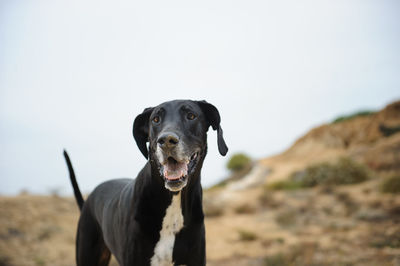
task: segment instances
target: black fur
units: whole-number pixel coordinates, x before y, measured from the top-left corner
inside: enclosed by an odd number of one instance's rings
[[[73,169],[72,164],[69,157],[67,151],[66,153],[65,149],[63,153],[66,161],[70,176],[70,179],[72,184],[75,197],[76,200],[80,210],[82,210],[82,209],[84,202],[83,198],[76,180],[75,174]]]
[[[179,142],[182,151],[189,156],[195,152],[197,156],[190,157],[197,158],[190,161],[186,185],[181,190],[181,200],[182,214],[184,218],[184,227],[177,233],[173,250],[173,261],[175,265],[205,265],[206,261],[205,250],[205,237],[204,216],[202,208],[202,190],[200,180],[200,174],[203,162],[207,152],[207,132],[210,125],[217,133],[219,152],[224,156],[228,150],[223,137],[219,113],[214,106],[204,101],[177,100],[164,103],[154,108],[147,108],[134,120],[133,135],[140,150],[148,161],[135,180],[129,179],[115,179],[101,184],[89,195],[88,199],[84,202],[75,178],[74,172],[68,154],[64,151],[76,199],[81,211],[78,227],[76,253],[77,265],[108,265],[111,253],[115,256],[120,265],[126,266],[137,265],[150,265],[150,261],[154,253],[154,248],[160,237],[159,233],[161,229],[166,210],[176,192],[166,189],[167,184],[174,188],[180,181],[169,181],[162,174],[162,166],[155,154],[157,147],[160,143],[159,136],[163,134],[174,134]],[[175,148],[169,148],[167,154],[176,154]]]

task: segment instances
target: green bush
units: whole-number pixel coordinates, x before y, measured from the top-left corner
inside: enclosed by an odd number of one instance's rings
[[[293,181],[299,182],[301,187],[312,187],[318,185],[343,185],[360,183],[365,181],[370,178],[370,174],[368,168],[361,164],[354,161],[349,158],[341,158],[335,163],[322,163],[310,166],[301,172],[297,172],[291,175],[290,179]]]
[[[319,185],[333,186],[338,185],[354,184],[363,182],[370,178],[370,173],[367,167],[348,158],[340,158],[336,163],[329,163],[325,162],[309,166],[303,170],[291,174],[288,180],[272,183],[267,185],[267,189],[278,190],[291,190],[301,188],[313,187]]]
[[[381,184],[381,191],[385,193],[400,193],[400,175],[394,175],[384,179]]]
[[[282,266],[287,265],[289,264],[287,260],[288,260],[284,254],[280,253],[279,253],[277,254],[276,254],[269,256],[264,259],[264,265],[267,266]]]
[[[248,230],[243,230],[239,229],[238,232],[239,236],[239,240],[242,241],[253,241],[257,239],[257,235],[253,232],[247,231]]]
[[[232,171],[236,172],[242,170],[251,163],[251,158],[245,154],[241,153],[236,153],[238,154],[234,154],[229,160],[227,164],[227,168]]]
[[[337,123],[353,119],[357,117],[367,116],[372,115],[376,113],[377,112],[369,110],[365,110],[363,111],[359,111],[348,115],[340,116],[335,119],[334,119],[332,123]]]

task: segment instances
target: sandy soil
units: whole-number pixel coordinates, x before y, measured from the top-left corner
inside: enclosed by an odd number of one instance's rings
[[[205,208],[210,208],[210,203],[221,211],[215,215],[211,215],[206,217],[207,257],[207,265],[400,265],[400,195],[383,195],[377,190],[379,180],[373,180],[363,184],[330,188],[317,188],[294,191],[267,191],[260,187],[244,191],[234,191],[227,198],[222,191],[216,190],[205,193]],[[15,197],[0,197],[0,265],[74,265],[74,251],[75,233],[78,216],[78,210],[73,199],[54,196],[42,196],[22,195]],[[225,204],[231,197],[236,197],[235,203]],[[117,265],[114,260],[111,265]]]

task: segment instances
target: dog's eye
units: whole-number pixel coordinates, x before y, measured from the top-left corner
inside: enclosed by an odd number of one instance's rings
[[[187,115],[187,119],[192,120],[194,120],[196,117],[196,115],[192,113],[188,113]]]
[[[155,123],[159,123],[160,121],[160,117],[158,116],[154,116],[156,117],[153,117],[152,121]]]

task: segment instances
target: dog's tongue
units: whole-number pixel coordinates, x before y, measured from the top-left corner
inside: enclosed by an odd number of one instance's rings
[[[175,162],[168,161],[164,166],[164,177],[168,180],[176,180],[182,177],[183,176],[187,175],[187,164],[183,162],[181,163],[174,161]]]

